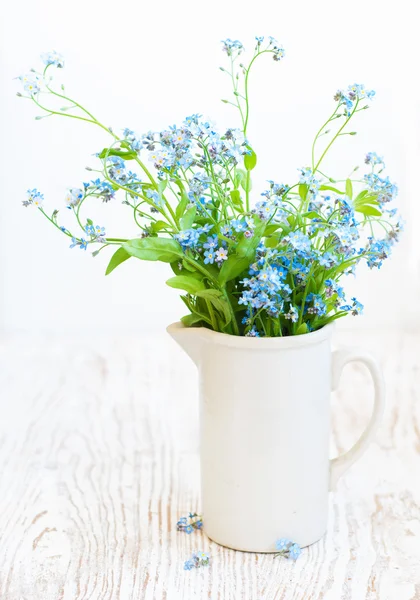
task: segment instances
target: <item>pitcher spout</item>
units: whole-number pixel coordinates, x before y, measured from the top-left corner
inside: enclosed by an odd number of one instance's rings
[[[197,365],[199,364],[202,353],[202,349],[206,339],[208,331],[205,327],[186,327],[180,322],[171,324],[167,327],[167,331],[169,334],[179,345],[193,361]]]

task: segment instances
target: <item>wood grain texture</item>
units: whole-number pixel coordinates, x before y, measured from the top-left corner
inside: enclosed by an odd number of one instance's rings
[[[375,443],[358,463],[340,480],[337,491],[330,498],[330,524],[325,539],[307,549],[296,563],[256,554],[235,552],[212,543],[200,531],[189,536],[175,531],[177,518],[200,509],[199,491],[197,377],[193,366],[169,338],[30,339],[16,336],[0,339],[0,386],[1,402],[0,447],[0,600],[217,600],[409,600],[420,599],[420,337],[413,335],[347,334],[336,335],[336,340],[369,349],[381,359],[387,380],[388,402],[384,423]],[[372,392],[368,374],[361,365],[347,366],[339,392],[332,397],[333,424],[332,455],[350,447],[369,418]],[[212,566],[190,572],[183,571],[183,562],[197,549],[211,552]]]

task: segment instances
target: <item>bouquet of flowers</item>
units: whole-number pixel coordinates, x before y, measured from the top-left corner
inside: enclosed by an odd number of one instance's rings
[[[355,134],[346,128],[356,114],[367,109],[374,92],[357,83],[335,93],[335,109],[316,134],[312,145],[310,165],[299,169],[296,181],[290,184],[269,181],[266,191],[256,194],[252,187],[252,172],[257,164],[257,155],[247,135],[250,110],[248,89],[254,61],[267,54],[279,63],[285,56],[284,48],[273,38],[257,37],[254,51],[249,63],[242,62],[243,44],[230,38],[222,42],[228,66],[220,69],[232,82],[232,98],[224,102],[237,108],[241,126],[220,132],[197,113],[187,117],[182,124],[157,133],[150,131],[140,136],[128,128],[119,135],[104,125],[88,110],[67,95],[64,86],[54,86],[52,72],[65,66],[62,56],[53,51],[42,56],[45,68],[20,77],[24,90],[19,96],[29,99],[46,114],[35,118],[55,115],[83,121],[104,129],[110,136],[110,143],[96,155],[99,165],[94,179],[68,190],[65,201],[74,218],[78,233],[60,224],[59,211],[46,212],[43,195],[36,189],[29,190],[24,206],[33,206],[71,242],[70,247],[95,248],[94,257],[105,248],[116,247],[106,271],[107,275],[130,257],[169,263],[173,273],[166,283],[179,291],[189,313],[181,319],[185,326],[204,326],[223,333],[245,336],[288,336],[310,332],[348,314],[359,315],[364,307],[357,299],[346,300],[341,280],[365,260],[369,268],[380,268],[398,238],[401,225],[391,204],[397,193],[397,186],[383,175],[384,160],[372,151],[366,154],[366,174],[356,178],[356,168],[346,180],[335,180],[322,170],[325,156],[340,136]],[[121,197],[123,208],[131,213],[137,232],[122,238],[108,237],[105,229],[86,216],[87,202],[115,202]]]

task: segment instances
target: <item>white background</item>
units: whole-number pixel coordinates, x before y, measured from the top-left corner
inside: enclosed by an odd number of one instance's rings
[[[309,164],[312,136],[333,109],[332,97],[336,89],[358,81],[378,92],[370,110],[361,113],[354,126],[359,135],[341,138],[325,167],[335,178],[345,177],[371,149],[385,156],[388,174],[400,187],[399,204],[407,225],[403,240],[381,271],[362,272],[355,283],[347,280],[365,306],[365,317],[345,320],[344,327],[418,327],[419,245],[414,221],[419,217],[418,179],[420,151],[418,52],[415,2],[353,1],[252,2],[142,1],[75,0],[66,4],[52,0],[30,0],[8,4],[3,10],[1,38],[1,119],[0,326],[7,331],[49,332],[161,331],[167,323],[178,319],[185,311],[175,291],[164,285],[171,273],[167,265],[130,260],[108,277],[103,277],[109,254],[92,259],[89,253],[68,249],[68,240],[32,210],[21,207],[27,187],[37,187],[45,193],[47,209],[60,208],[64,225],[69,214],[64,208],[65,188],[79,186],[90,177],[83,167],[94,164],[93,154],[107,144],[107,135],[88,124],[56,117],[35,122],[36,106],[15,96],[20,83],[12,79],[32,66],[40,68],[39,54],[53,48],[66,56],[66,69],[60,73],[68,92],[114,129],[129,127],[139,132],[167,127],[196,111],[214,119],[221,127],[239,125],[234,109],[219,102],[229,91],[227,79],[217,68],[226,61],[219,40],[228,37],[240,39],[251,51],[255,35],[272,35],[284,44],[288,56],[280,63],[261,59],[251,78],[252,110],[249,137],[259,157],[253,190],[263,191],[266,179],[288,182],[296,181],[297,168]],[[126,207],[116,203],[100,207],[97,202],[85,214],[104,224],[110,236],[126,237],[137,233]]]

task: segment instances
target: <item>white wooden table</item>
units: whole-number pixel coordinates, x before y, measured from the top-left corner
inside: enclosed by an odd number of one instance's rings
[[[210,542],[201,531],[188,535],[176,531],[176,520],[190,511],[200,511],[196,379],[194,367],[169,338],[129,338],[37,339],[17,336],[0,338],[0,384],[1,404],[0,447],[0,600],[173,600],[184,599],[327,600],[420,599],[420,338],[412,334],[345,334],[335,337],[340,344],[356,342],[381,358],[388,385],[388,403],[385,421],[376,442],[344,478],[331,498],[330,522],[326,538],[304,551],[297,563],[260,554],[234,552]],[[333,422],[332,453],[348,449],[366,423],[371,407],[371,385],[362,365],[348,366],[342,380],[341,392],[332,397]],[[211,552],[211,567],[187,572],[182,565],[195,549]]]

